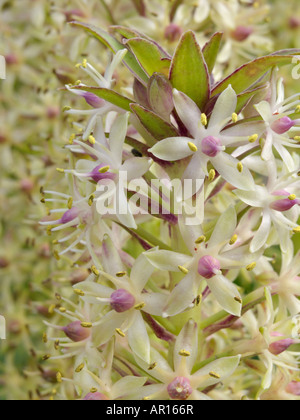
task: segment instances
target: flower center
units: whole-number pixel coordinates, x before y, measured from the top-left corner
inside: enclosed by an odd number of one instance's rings
[[[208,255],[201,258],[198,263],[198,273],[203,277],[207,279],[209,279],[213,277],[219,273],[220,271],[220,262],[216,259]]]
[[[245,41],[253,32],[253,28],[251,27],[244,26],[240,25],[231,33],[232,38],[240,42]]]
[[[74,342],[80,342],[85,340],[90,337],[90,330],[87,328],[82,327],[81,323],[80,321],[76,321],[69,324],[65,327],[63,329],[64,332],[68,338],[69,338]]]
[[[110,167],[105,165],[97,165],[90,174],[90,176],[94,181],[98,183],[100,181],[104,179],[109,179],[114,180],[114,179],[116,175],[111,172],[110,171]]]
[[[112,293],[112,294],[110,298],[111,300],[111,305],[112,309],[119,313],[125,312],[133,307],[135,303],[135,299],[134,296],[124,289],[119,289]]]
[[[219,138],[211,136],[209,136],[203,139],[201,144],[202,152],[206,155],[210,157],[214,157],[223,149],[222,146],[221,140]]]
[[[184,400],[185,400],[192,394],[193,390],[190,383],[189,379],[184,377],[176,377],[168,386],[167,390],[169,395],[171,399]]]

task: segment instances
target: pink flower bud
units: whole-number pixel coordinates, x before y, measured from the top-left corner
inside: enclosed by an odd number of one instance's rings
[[[114,174],[108,171],[104,173],[100,173],[99,170],[105,167],[107,165],[98,165],[98,166],[94,168],[92,172],[91,171],[90,176],[95,182],[99,183],[98,182],[104,179],[109,179],[114,180],[116,176],[116,174]]]
[[[85,400],[90,400],[94,401],[99,400],[108,400],[108,397],[105,395],[98,392],[94,393],[89,393],[82,399]]]
[[[272,130],[276,132],[278,134],[283,134],[289,131],[295,124],[295,122],[288,117],[286,116],[282,118],[281,118],[274,122],[271,126]]]
[[[291,16],[289,20],[289,24],[291,29],[296,29],[300,27],[300,19],[298,17],[294,16]]]
[[[288,199],[284,199],[278,200],[273,202],[270,207],[273,209],[281,212],[289,210],[296,205],[298,205],[300,204],[300,200],[296,199],[295,200],[291,200],[287,198]]]
[[[300,396],[300,382],[296,381],[292,381],[287,385],[286,390],[287,392],[293,394],[297,396]]]
[[[69,338],[74,342],[80,342],[85,340],[90,337],[90,329],[82,327],[80,321],[75,321],[62,328],[62,329],[68,338]]]
[[[210,157],[215,157],[222,149],[222,144],[220,140],[220,139],[217,138],[212,136],[208,136],[202,140],[201,146],[202,148],[202,152],[206,155]]]
[[[124,289],[119,289],[112,293],[111,298],[111,305],[112,309],[119,313],[124,312],[130,309],[134,306],[135,302],[135,300],[134,296]]]
[[[191,394],[192,394],[193,390],[190,383],[189,379],[184,377],[177,377],[168,385],[167,390],[169,395],[171,399],[184,400],[188,399]]]
[[[239,25],[231,34],[232,38],[240,42],[245,41],[253,32],[254,31],[252,27],[250,27]]]
[[[183,33],[183,29],[179,26],[176,24],[172,23],[168,25],[165,30],[165,37],[169,42],[173,42],[178,41]]]
[[[105,101],[101,98],[100,98],[96,95],[90,92],[83,92],[82,95],[88,104],[94,108],[101,108],[105,103]]]
[[[215,276],[220,270],[220,262],[216,259],[210,256],[204,256],[199,260],[198,267],[198,273],[203,277],[207,279],[209,279]]]
[[[64,213],[65,214],[61,217],[60,222],[61,224],[65,224],[77,218],[80,212],[78,208],[74,207],[72,208]]]
[[[282,353],[288,349],[289,347],[295,343],[295,340],[291,339],[282,339],[270,344],[269,349],[270,352],[275,355],[278,355]]]

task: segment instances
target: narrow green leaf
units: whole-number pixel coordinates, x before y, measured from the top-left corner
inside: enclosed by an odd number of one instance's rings
[[[118,93],[114,91],[109,89],[96,87],[80,86],[74,86],[73,88],[77,90],[80,90],[90,92],[103,99],[127,111],[131,111],[130,104],[135,102],[133,100],[121,95]]]
[[[136,38],[142,38],[144,37],[143,34],[142,34],[137,31],[132,29],[133,28],[129,28],[122,26],[118,25],[114,25],[109,27],[110,31],[116,33],[120,34],[121,36],[127,39]]]
[[[203,109],[209,98],[210,94],[210,83],[208,69],[201,50],[194,33],[191,31],[187,31],[183,35],[175,52],[172,62],[169,76],[173,87],[189,96],[198,105],[200,109]]]
[[[170,60],[163,56],[161,51],[155,43],[145,39],[139,38],[130,38],[126,43],[129,47],[142,67],[149,76],[156,72],[162,73],[168,75],[169,70],[170,66]]]
[[[259,79],[275,66],[278,66],[292,64],[293,56],[277,56],[265,56],[254,60],[242,66],[222,81],[214,88],[212,92],[212,97],[222,92],[231,84],[236,93],[239,94],[247,90]]]
[[[204,58],[208,68],[209,73],[213,73],[212,72],[214,68],[222,39],[224,33],[218,32],[217,31],[205,45],[202,50]]]
[[[179,136],[179,134],[175,127],[170,124],[159,116],[151,111],[137,104],[131,104],[130,107],[131,109],[138,118],[141,123],[148,132],[158,141],[170,137],[175,137]]]
[[[125,48],[125,46],[112,36],[106,32],[101,29],[96,27],[93,25],[89,25],[85,23],[81,22],[73,21],[71,25],[82,28],[95,37],[103,44],[113,52],[115,53]],[[132,52],[128,51],[124,58],[123,62],[136,77],[143,83],[147,83],[148,77],[144,71],[139,64],[136,58]]]

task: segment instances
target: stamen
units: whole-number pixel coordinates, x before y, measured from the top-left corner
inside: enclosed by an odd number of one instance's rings
[[[239,237],[235,234],[236,235],[233,235],[229,242],[230,245],[234,245],[236,242],[238,238]]]
[[[141,310],[142,309],[147,305],[143,302],[141,302],[141,303],[134,306],[135,311],[136,310]]]
[[[251,143],[255,143],[258,139],[259,135],[258,137],[258,134],[255,134],[253,135],[248,138],[249,143],[250,142]]]
[[[182,266],[178,266],[178,269],[184,274],[188,274],[189,272],[189,270]]]
[[[117,334],[123,338],[126,336],[125,334],[120,328],[116,328],[115,330]]]
[[[232,116],[232,120],[235,124],[238,120],[238,115],[235,113],[233,113]]]
[[[207,117],[206,114],[202,113],[201,116],[201,124],[206,127],[208,123]]]
[[[220,379],[221,377],[219,374],[213,371],[212,371],[208,373],[210,374],[209,375],[214,378],[216,379]]]
[[[203,235],[199,237],[195,242],[196,244],[200,244],[207,241],[205,240],[207,239],[206,236]]]
[[[237,168],[240,173],[244,172],[243,171],[243,165],[240,161],[237,165]]]
[[[254,270],[257,264],[258,263],[254,262],[252,263],[248,265],[247,265],[246,269],[247,271],[251,271]]]
[[[192,354],[188,351],[183,349],[184,350],[180,350],[178,354],[181,356],[186,357],[190,357],[191,355]]]
[[[194,143],[190,142],[188,144],[189,149],[193,152],[194,152],[194,153],[198,151],[198,149],[196,145]]]

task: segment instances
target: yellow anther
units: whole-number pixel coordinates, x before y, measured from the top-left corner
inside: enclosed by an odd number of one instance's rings
[[[62,110],[64,112],[71,110],[71,107],[69,106],[64,106]]]
[[[246,271],[252,271],[256,266],[257,265],[256,262],[254,262],[252,263],[248,265],[247,265],[246,269],[248,270]]]
[[[65,170],[62,168],[56,168],[56,171],[60,173],[65,173]]]
[[[115,330],[117,334],[123,338],[125,337],[125,333],[119,328],[116,328]]]
[[[200,294],[196,297],[195,302],[195,306],[200,306],[201,302],[202,302],[202,298],[203,298],[202,294]]]
[[[298,105],[295,110],[296,112],[300,112],[300,105]]]
[[[294,194],[292,194],[287,198],[292,201],[296,199],[296,195]]]
[[[85,293],[80,289],[74,289],[74,293],[79,296],[85,296]]]
[[[46,343],[48,342],[48,337],[46,333],[44,333],[43,336],[43,342]]]
[[[213,169],[212,168],[209,172],[208,179],[211,183],[215,178],[216,176],[216,171]]]
[[[58,350],[60,345],[60,341],[58,340],[57,339],[54,343],[54,349],[57,350]]]
[[[235,234],[236,235],[233,235],[229,242],[230,245],[234,245],[236,242],[238,238],[239,237]]]
[[[99,271],[96,267],[96,266],[93,265],[91,268],[92,273],[97,276],[99,276],[100,272]]]
[[[234,297],[234,300],[241,304],[242,304],[242,300],[239,296],[235,296],[237,297]]]
[[[90,393],[97,393],[98,391],[98,389],[94,387],[93,386],[90,390]]]
[[[189,272],[189,270],[182,266],[178,266],[178,269],[184,274],[188,274]]]
[[[219,374],[213,371],[211,371],[210,373],[209,371],[209,376],[210,376],[216,379],[220,379],[221,377]]]
[[[151,364],[148,369],[150,371],[154,369],[155,369],[155,368],[157,365],[157,363],[155,362]]]
[[[48,236],[51,236],[52,234],[52,227],[50,226],[48,226],[46,230]]]
[[[59,241],[56,239],[52,241],[52,244],[55,245],[59,244]]]
[[[53,254],[54,258],[58,261],[60,260],[60,257],[57,251],[55,250],[54,249]]]
[[[62,383],[62,375],[59,371],[56,375],[56,379],[58,383]]]
[[[147,305],[143,302],[140,303],[134,306],[135,311],[136,310],[141,310],[142,309]]]
[[[43,198],[39,201],[44,204],[46,203],[45,198]]]
[[[81,80],[77,80],[75,83],[75,85],[80,85],[82,83]]]
[[[47,361],[48,360],[51,358],[51,355],[47,354],[43,356],[42,359],[43,361]]]
[[[240,161],[237,165],[237,168],[240,173],[244,172],[243,171],[243,165]]]
[[[255,134],[251,136],[248,138],[248,141],[251,143],[253,143],[257,141],[259,136],[257,135],[259,134]]]
[[[68,209],[71,209],[73,205],[73,198],[72,197],[68,199],[68,201],[67,205]]]
[[[93,194],[89,197],[88,201],[88,205],[91,206],[93,205],[95,198],[95,194]]]
[[[87,66],[87,59],[83,59],[82,66],[82,67],[86,68]]]
[[[300,136],[295,136],[294,139],[296,141],[300,141]]]
[[[79,365],[75,370],[76,373],[80,373],[83,369],[85,365],[84,363],[83,363]]]
[[[125,276],[127,274],[126,271],[121,271],[116,273],[116,277],[120,278]]]
[[[188,351],[183,349],[184,350],[180,350],[178,354],[181,356],[186,357],[192,356],[190,355],[192,354]]]
[[[54,304],[50,305],[50,306],[48,310],[48,313],[51,314],[53,314],[56,307],[56,306],[57,305]]]
[[[90,135],[88,138],[89,143],[93,145],[96,143],[96,140],[94,136]]]
[[[297,227],[293,229],[293,233],[300,233],[300,226]]]
[[[205,240],[207,239],[206,236],[203,235],[199,237],[195,242],[195,244],[200,244],[207,241]]]
[[[69,139],[69,144],[72,145],[76,137],[76,135],[74,134],[72,134]]]
[[[64,313],[68,310],[64,307],[60,307],[59,310],[61,313]]]
[[[103,167],[99,169],[99,173],[102,174],[106,173],[110,170],[110,166],[107,166]]]
[[[82,322],[81,325],[83,328],[92,328],[93,324],[92,326],[92,323],[88,322]]]
[[[188,142],[188,146],[191,151],[195,153],[196,151],[197,153],[198,149],[196,145],[192,142]]]
[[[232,116],[232,120],[235,124],[238,120],[238,115],[235,113],[233,113]]]
[[[202,113],[201,116],[201,123],[203,126],[207,126],[208,122],[206,114]]]

